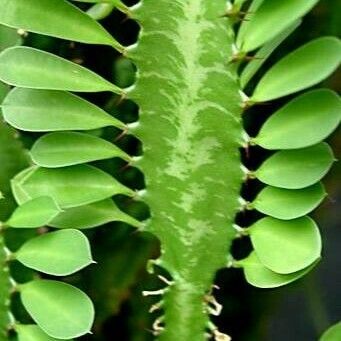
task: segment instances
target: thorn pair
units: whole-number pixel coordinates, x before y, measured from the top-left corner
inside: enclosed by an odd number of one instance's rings
[[[208,307],[207,307],[209,314],[210,314],[214,316],[218,316],[220,315],[223,308],[221,304],[218,303],[214,297],[215,296],[210,295],[206,295],[205,298],[205,302],[212,305],[210,306],[209,304]]]
[[[253,14],[253,12],[245,11],[240,11],[239,9],[233,8],[231,9],[226,11],[224,14],[220,15],[220,18],[228,18],[234,20],[237,24],[237,22],[241,22],[250,21],[250,19],[246,18],[249,15]]]
[[[262,60],[265,58],[261,57],[251,56],[246,54],[245,52],[236,52],[231,58],[229,62],[229,63],[244,62],[244,61],[247,62],[255,60]]]

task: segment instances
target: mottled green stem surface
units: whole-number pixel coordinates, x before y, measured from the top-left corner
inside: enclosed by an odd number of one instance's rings
[[[230,63],[234,38],[232,28],[227,19],[222,17],[226,10],[226,1],[186,0],[169,1],[163,0],[156,1],[147,0],[135,9],[134,16],[142,27],[138,44],[128,55],[136,63],[138,70],[138,81],[131,95],[140,108],[140,121],[134,133],[142,140],[144,155],[137,164],[146,175],[146,192],[143,198],[151,208],[151,219],[147,229],[160,239],[163,253],[158,263],[168,271],[173,282],[167,289],[164,299],[165,311],[164,323],[168,327],[160,335],[161,340],[204,340],[208,321],[207,305],[204,300],[211,288],[216,271],[226,265],[230,245],[235,233],[232,225],[237,211],[240,205],[238,201],[243,176],[239,151],[242,142],[241,101],[234,68]]]

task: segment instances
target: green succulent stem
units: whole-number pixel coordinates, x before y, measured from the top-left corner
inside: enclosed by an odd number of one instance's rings
[[[163,341],[180,340],[193,340],[202,341],[206,340],[204,332],[209,323],[209,319],[207,309],[207,304],[205,301],[205,289],[195,286],[186,280],[181,279],[174,282],[174,284],[170,286],[165,294],[164,299],[165,316],[164,317],[165,330],[161,332],[159,340]]]
[[[204,340],[209,320],[209,310],[205,297],[211,291],[216,271],[226,265],[226,260],[235,232],[233,226],[234,218],[240,207],[239,194],[243,178],[239,150],[243,141],[242,110],[235,63],[228,63],[233,53],[234,34],[231,21],[220,16],[227,8],[224,0],[214,2],[200,1],[176,1],[171,3],[163,0],[156,3],[146,1],[135,10],[134,16],[142,28],[137,47],[127,53],[137,66],[139,76],[137,83],[130,96],[140,107],[140,121],[134,131],[143,143],[144,153],[138,164],[146,176],[146,190],[143,198],[151,209],[151,218],[146,228],[160,239],[162,252],[159,264],[169,272],[173,282],[166,292],[164,299],[165,315],[163,321],[166,329],[157,330],[161,340]],[[158,20],[159,13],[163,13],[163,20]]]

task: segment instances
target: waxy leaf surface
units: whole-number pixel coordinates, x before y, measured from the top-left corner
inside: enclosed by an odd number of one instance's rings
[[[121,221],[136,227],[141,227],[143,224],[136,220],[120,210],[118,208],[111,198],[102,201],[93,203],[88,205],[81,206],[68,209],[60,213],[49,225],[58,228],[71,228],[84,229],[96,227],[113,221]]]
[[[100,128],[107,126],[114,126],[120,128],[125,128],[124,124],[108,114],[100,108],[76,95],[63,91],[43,90],[20,88],[14,88],[6,97],[2,105],[2,109],[5,120],[11,125],[18,129],[26,131],[35,131],[39,132],[50,131],[81,130],[90,130]]]
[[[61,212],[61,210],[58,206],[53,199],[47,196],[41,196],[26,202],[15,210],[8,221],[6,223],[8,226],[16,228],[36,228],[41,227],[47,224]]]
[[[264,0],[254,14],[250,8],[251,14],[247,16],[248,22],[245,29],[237,36],[237,43],[243,51],[247,52],[256,49],[282,32],[304,15],[319,1],[317,0],[288,0],[284,1],[280,0]]]
[[[122,93],[122,90],[92,71],[84,67],[65,59],[44,51],[29,47],[14,47],[4,50],[0,55],[0,80],[8,84],[20,87],[38,89],[63,90],[79,92],[90,92],[111,91],[117,93]]]
[[[288,220],[289,219],[294,219],[308,214],[316,208],[322,201],[325,198],[326,194],[321,183],[318,183],[314,185],[303,189],[291,190],[267,186],[260,192],[252,204],[253,207],[260,212],[278,219]]]
[[[18,341],[60,341],[60,339],[57,339],[49,336],[40,328],[36,325],[16,325],[15,329],[18,336]],[[69,339],[69,341],[73,341],[71,340]]]
[[[69,167],[56,169],[34,168],[23,175],[19,174],[12,182],[16,199],[20,205],[29,200],[41,196],[51,196],[61,208],[67,208],[79,206],[91,203],[105,199],[117,194],[133,195],[134,192],[121,184],[108,174],[92,166],[86,165],[78,165]]]
[[[105,140],[92,135],[75,132],[58,132],[45,135],[36,141],[31,150],[31,156],[34,163],[40,166],[49,168],[64,167],[109,158],[118,157],[130,162],[130,157],[124,152],[113,144]]]
[[[305,269],[293,273],[287,274],[280,274],[272,271],[265,267],[259,260],[255,252],[252,252],[247,258],[242,260],[238,262],[243,268],[246,280],[250,284],[256,287],[261,288],[274,288],[286,285],[302,277],[310,271],[315,266],[317,262],[310,266]]]
[[[89,243],[84,234],[77,230],[73,229],[66,229],[60,231],[52,232],[44,234],[28,241],[16,252],[16,259],[26,266],[41,272],[57,276],[65,276],[74,273],[87,266],[93,262]]]
[[[75,338],[83,335],[89,332],[93,323],[94,317],[94,309],[91,301],[88,296],[77,288],[65,283],[51,280],[36,280],[20,286],[21,299],[24,306],[33,319],[43,331],[50,336],[55,338],[66,339]]]
[[[321,237],[318,228],[312,219],[305,217],[287,221],[276,219],[269,216],[258,221],[249,228],[252,244],[259,259],[262,264],[269,269],[277,273],[283,274],[287,274],[299,271],[309,266],[321,257]]]
[[[298,189],[310,186],[321,180],[329,170],[334,160],[333,153],[330,147],[325,143],[321,143],[317,145],[303,149],[279,151],[266,160],[255,173],[256,177],[262,182],[271,186],[289,189]]]
[[[99,44],[110,45],[120,50],[123,50],[120,45],[102,26],[75,6],[63,0],[9,0],[0,0],[0,5],[1,9],[0,16],[0,23],[7,26],[37,33],[74,41],[91,44]],[[46,13],[51,13],[47,20]]]
[[[307,147],[323,141],[327,137],[336,129],[340,122],[341,118],[341,101],[338,95],[332,91],[323,89],[309,92],[302,95],[290,102],[270,117],[263,126],[259,134],[254,140],[255,143],[266,149],[294,149]]]
[[[261,102],[273,100],[305,89],[321,82],[335,71],[339,65],[341,60],[341,44],[340,40],[334,37],[323,37],[312,41],[292,52],[286,56],[271,68],[263,77],[258,84],[251,98],[251,102]]]

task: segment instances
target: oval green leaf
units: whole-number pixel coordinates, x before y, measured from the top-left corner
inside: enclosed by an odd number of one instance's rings
[[[277,149],[294,149],[307,147],[323,141],[327,137],[335,130],[340,123],[341,117],[341,101],[338,95],[332,91],[323,89],[309,92],[302,95],[290,102],[270,117],[263,126],[258,136],[252,141],[264,148],[272,150]]]
[[[237,43],[245,53],[256,49],[273,38],[278,35],[303,16],[319,1],[317,0],[288,0],[284,1],[280,0],[273,0],[269,1],[263,1],[254,14],[251,13],[247,18],[248,22],[241,34],[238,34]]]
[[[340,341],[341,339],[341,322],[338,323],[332,326],[324,333],[320,339],[320,341]]]
[[[288,274],[299,271],[309,266],[320,258],[322,246],[319,230],[314,221],[308,217],[304,217],[288,221],[280,220],[271,217],[267,217],[258,221],[249,228],[250,235],[252,244],[261,263],[270,270],[282,274]]]
[[[92,302],[87,295],[77,288],[65,283],[51,280],[37,280],[19,286],[22,302],[27,311],[42,330],[50,336],[55,338],[66,339],[75,338],[83,335],[89,333],[94,320],[94,310]]]
[[[312,211],[322,202],[326,195],[325,191],[321,183],[318,183],[314,185],[303,189],[291,190],[268,186],[263,189],[251,205],[254,208],[260,212],[278,219],[289,220],[298,218],[308,214]]]
[[[135,227],[141,228],[143,224],[120,210],[118,208],[111,198],[105,200],[87,205],[71,208],[60,213],[49,225],[58,228],[67,228],[86,229],[98,226],[114,221],[118,221],[123,222]]]
[[[60,341],[60,339],[53,338],[49,336],[40,328],[36,325],[15,325],[15,330],[18,336],[18,341]],[[68,341],[73,341],[69,339]]]
[[[271,186],[289,189],[298,189],[307,187],[312,185],[319,181],[324,177],[331,167],[334,161],[333,152],[327,143],[321,143],[317,145],[303,149],[279,151],[265,161],[255,173],[255,176],[262,182]]]
[[[339,65],[341,60],[341,44],[340,40],[334,37],[324,37],[312,41],[303,46],[286,56],[271,68],[263,77],[258,84],[250,100],[252,102],[262,102],[276,99],[305,89],[321,82],[335,71]]]
[[[47,196],[41,196],[43,197],[38,197],[25,203],[17,208],[6,223],[9,226],[15,228],[37,228],[46,225],[54,219],[61,211],[61,210],[58,206],[53,199]]]
[[[130,156],[113,144],[105,140],[92,135],[75,132],[58,132],[45,135],[36,141],[31,150],[31,157],[35,164],[44,167],[52,168],[69,166],[104,159],[119,157],[129,162],[131,160]]]
[[[47,52],[29,47],[11,47],[0,53],[0,80],[8,84],[20,87],[38,89],[63,90],[79,92],[90,92],[111,91],[118,94],[123,94],[122,90],[92,71],[72,62]]]
[[[89,243],[84,234],[77,230],[73,229],[66,229],[61,231],[51,232],[29,240],[17,251],[15,255],[17,260],[26,266],[35,270],[48,274],[58,276],[64,276],[72,274],[93,263]]]
[[[91,44],[101,44],[113,46],[121,52],[124,51],[122,47],[101,25],[75,6],[63,0],[29,0],[13,0],[9,1],[5,0],[0,0],[0,5],[1,9],[0,16],[0,23],[7,26],[15,28],[64,39],[74,41]],[[54,14],[47,17],[48,13]]]
[[[85,205],[108,198],[117,194],[121,194],[133,196],[135,192],[121,184],[108,174],[92,166],[86,165],[78,165],[69,167],[56,169],[38,168],[31,170],[23,175],[19,174],[12,182],[15,188],[14,192],[17,202],[21,205],[25,202],[34,198],[42,196],[51,196],[61,208],[67,208]],[[25,192],[25,197],[20,194]]]
[[[100,108],[76,95],[64,91],[42,90],[19,88],[15,88],[9,92],[1,106],[4,118],[9,124],[18,129],[26,131],[43,132],[54,131],[77,130],[91,130],[109,126],[125,129],[126,127],[123,123],[111,116]]]
[[[255,252],[253,252],[245,259],[236,263],[243,267],[245,277],[248,283],[256,287],[265,289],[280,287],[295,281],[302,277],[312,270],[312,268],[316,265],[318,261],[309,267],[300,271],[288,274],[279,274],[272,271],[265,267],[259,260]]]

